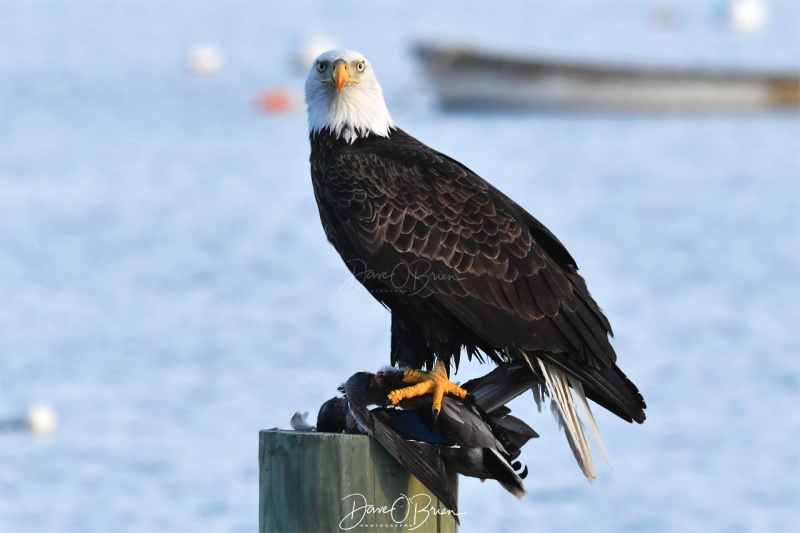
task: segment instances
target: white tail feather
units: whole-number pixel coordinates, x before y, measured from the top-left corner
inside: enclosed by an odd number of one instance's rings
[[[578,396],[594,437],[607,463],[611,466],[610,460],[606,452],[599,430],[592,414],[581,383],[577,380],[570,377],[563,371],[536,358],[537,363],[544,377],[552,399],[551,410],[555,406],[555,414],[560,428],[564,428],[566,438],[581,469],[589,481],[593,483],[596,477],[593,463],[585,430],[575,407],[570,389],[570,383]],[[543,390],[534,390],[534,399],[540,412],[541,408]],[[528,354],[521,351],[532,371],[536,372]]]
[[[532,388],[532,391],[535,403],[536,403],[538,412],[542,413],[542,406],[544,402],[545,392],[544,387],[540,384],[538,384]],[[535,375],[536,370],[533,366],[527,353],[521,351],[520,352],[525,359],[528,364],[531,370]]]
[[[552,400],[556,404],[563,422],[566,436],[575,457],[584,474],[591,483],[596,477],[587,437],[580,419],[569,388],[569,379],[565,372],[548,364],[537,358],[538,363],[550,391]]]
[[[580,400],[585,416],[594,438],[597,444],[600,449],[607,464],[612,467],[611,461],[607,453],[598,428],[590,408],[581,383],[576,379],[569,377],[569,381],[572,387],[576,392]]]

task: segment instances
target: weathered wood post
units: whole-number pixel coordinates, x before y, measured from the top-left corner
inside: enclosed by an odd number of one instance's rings
[[[453,533],[458,530],[454,518],[425,487],[376,442],[364,435],[267,430],[260,432],[259,455],[259,532],[374,531],[380,530]],[[448,480],[457,492],[457,472],[448,472]]]

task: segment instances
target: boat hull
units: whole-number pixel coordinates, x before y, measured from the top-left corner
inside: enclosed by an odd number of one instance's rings
[[[763,73],[742,73],[607,66],[509,57],[485,54],[467,49],[442,47],[419,47],[416,51],[436,89],[441,104],[447,107],[526,108],[646,112],[755,112],[777,109],[800,109],[800,80],[797,76]]]

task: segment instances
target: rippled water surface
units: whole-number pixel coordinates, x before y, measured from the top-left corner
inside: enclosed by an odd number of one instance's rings
[[[42,401],[58,410],[60,427],[50,438],[0,434],[0,531],[251,531],[257,528],[257,430],[287,425],[294,410],[315,410],[348,375],[388,363],[389,315],[364,292],[342,291],[349,274],[323,236],[309,182],[307,136],[303,112],[267,116],[254,112],[253,97],[267,86],[302,86],[303,74],[292,74],[291,59],[305,39],[321,32],[368,55],[377,71],[395,120],[407,131],[467,164],[536,215],[566,243],[614,326],[620,364],[646,395],[648,421],[639,427],[596,413],[615,468],[600,467],[596,484],[586,484],[550,414],[538,414],[527,396],[513,405],[543,436],[525,449],[528,495],[517,502],[495,483],[461,478],[462,531],[798,531],[800,512],[800,374],[800,125],[797,115],[631,117],[565,114],[443,114],[432,105],[432,95],[409,51],[414,40],[459,40],[504,50],[659,64],[799,70],[798,3],[773,1],[771,24],[761,34],[736,34],[725,27],[722,2],[676,3],[673,28],[658,30],[652,23],[656,3],[612,2],[439,4],[415,3],[41,3],[3,2],[0,16],[0,417],[11,417]],[[216,78],[194,78],[182,66],[187,48],[203,42],[215,42],[226,52],[227,66]],[[484,370],[466,364],[457,377],[464,380]]]

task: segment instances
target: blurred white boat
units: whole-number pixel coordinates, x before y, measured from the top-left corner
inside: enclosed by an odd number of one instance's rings
[[[415,50],[436,89],[440,103],[446,107],[499,108],[525,108],[638,112],[754,112],[779,109],[800,110],[800,76],[795,73],[730,72],[694,69],[674,69],[607,65],[516,57],[482,52],[463,47],[418,45]]]

